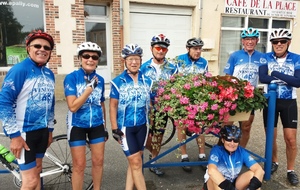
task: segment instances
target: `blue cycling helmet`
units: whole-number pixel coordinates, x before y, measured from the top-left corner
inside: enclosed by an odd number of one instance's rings
[[[240,139],[242,134],[241,129],[238,127],[234,125],[225,125],[225,126],[221,128],[220,133],[220,137],[223,138],[238,139]]]
[[[137,55],[141,57],[143,56],[143,49],[139,46],[136,44],[128,44],[127,46],[126,44],[122,50],[121,55],[123,59],[124,57],[124,59],[129,56],[132,55]]]
[[[244,29],[241,34],[241,38],[254,37],[258,38],[259,37],[259,33],[258,30],[251,27],[247,28],[249,29]]]

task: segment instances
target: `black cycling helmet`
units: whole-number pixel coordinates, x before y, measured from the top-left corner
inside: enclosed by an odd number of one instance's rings
[[[204,46],[204,42],[199,38],[192,38],[188,40],[187,39],[186,46],[186,47],[190,47],[188,48],[193,47],[202,46],[200,47]]]
[[[231,139],[237,139],[237,140],[241,138],[242,133],[240,128],[234,125],[224,125],[226,126],[222,127],[219,133],[221,138],[228,139],[228,138]]]

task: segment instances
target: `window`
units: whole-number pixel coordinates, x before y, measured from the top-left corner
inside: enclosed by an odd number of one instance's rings
[[[11,66],[21,61],[27,57],[27,53],[25,47],[25,39],[28,34],[33,30],[40,29],[44,31],[44,23],[43,4],[43,0],[21,0],[23,1],[15,0],[8,0],[4,1],[0,1],[0,66],[3,67]]]
[[[241,17],[223,16],[222,19],[221,35],[219,60],[220,65],[219,69],[221,70],[219,72],[222,76],[224,68],[231,53],[238,50],[243,49],[240,35],[242,30],[246,28],[251,27],[255,28],[259,30],[260,34],[259,42],[256,47],[256,50],[263,52],[271,51],[271,46],[268,40],[271,31],[275,28],[286,28],[290,29],[291,24],[291,20],[272,20],[272,18],[257,18],[246,16],[248,17]],[[270,29],[269,26],[270,21],[272,26]]]

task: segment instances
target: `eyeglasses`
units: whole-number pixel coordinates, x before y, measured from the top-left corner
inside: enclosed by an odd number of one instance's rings
[[[240,140],[238,139],[225,137],[224,140],[228,142],[232,142],[233,141],[235,143],[239,143]]]
[[[133,63],[135,60],[136,64],[138,61],[139,63],[141,59],[139,58],[129,58],[125,60],[129,63]]]
[[[167,50],[167,48],[162,48],[164,47],[156,46],[158,47],[153,47],[158,51],[166,52]]]
[[[271,42],[273,45],[277,45],[280,41],[281,44],[285,44],[289,41],[287,40],[283,39],[285,40],[279,40],[273,41]]]
[[[91,59],[93,60],[98,60],[99,58],[100,57],[96,55],[92,55],[92,56],[88,54],[84,54],[80,56],[85,59],[93,58]]]
[[[43,46],[41,44],[34,44],[29,46],[32,46],[37,49],[41,49],[43,47],[43,49],[47,51],[53,50],[52,49],[52,48],[48,46],[45,45]]]

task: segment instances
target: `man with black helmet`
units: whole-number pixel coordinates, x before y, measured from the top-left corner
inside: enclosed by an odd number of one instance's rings
[[[186,45],[187,53],[185,54],[179,55],[176,59],[177,66],[178,68],[178,72],[187,75],[189,74],[204,73],[208,71],[208,64],[207,60],[202,57],[201,58],[202,47],[204,46],[204,42],[199,38],[192,38],[188,40],[187,41]],[[201,134],[200,136],[196,138],[197,144],[199,148],[198,162],[199,161],[206,161],[205,148],[205,139],[204,135]],[[181,151],[181,161],[184,162],[189,162],[188,153],[187,155],[186,145],[183,145],[180,147]],[[181,143],[182,142],[186,139],[186,133],[190,133],[187,130],[183,129],[178,129],[178,139]],[[182,166],[183,170],[189,172],[193,169],[189,166]],[[206,169],[206,166],[202,165],[202,169]]]
[[[259,67],[259,78],[261,82],[265,84],[276,83],[278,84],[277,91],[275,117],[272,162],[271,173],[275,172],[278,168],[278,156],[276,138],[277,140],[277,129],[278,117],[280,116],[283,128],[284,140],[286,144],[287,172],[287,177],[290,183],[295,186],[300,182],[294,169],[297,152],[297,137],[298,115],[296,90],[300,87],[300,55],[287,51],[291,43],[292,37],[290,30],[282,28],[273,30],[270,36],[270,42],[271,42],[273,51],[266,54],[265,58],[262,62],[263,65]],[[267,127],[268,108],[263,111],[264,126]]]
[[[12,67],[5,77],[0,95],[0,119],[2,120],[4,132],[11,140],[10,145],[10,149],[17,159],[21,173],[22,181],[21,189],[41,189],[40,174],[42,167],[42,161],[45,151],[52,141],[52,133],[54,125],[54,107],[55,101],[54,94],[55,80],[53,72],[45,66],[51,57],[51,53],[54,47],[54,41],[51,35],[39,30],[29,34],[26,39],[26,48],[28,55],[26,59]]]
[[[204,178],[205,183],[203,189],[204,190],[219,190],[217,189],[234,190],[239,189],[256,190],[260,188],[262,184],[262,180],[264,175],[264,171],[261,167],[250,154],[249,152],[239,145],[242,133],[240,128],[234,125],[226,125],[221,128],[219,135],[220,135],[220,144],[215,146],[211,149],[210,156],[208,162],[208,166]],[[240,174],[244,164],[249,170],[241,174]]]
[[[160,34],[152,37],[150,50],[152,53],[153,57],[149,60],[143,63],[140,70],[147,76],[151,78],[156,84],[161,80],[165,80],[171,78],[169,77],[177,72],[176,66],[169,62],[165,57],[168,51],[168,48],[170,44],[170,40],[164,34]],[[159,153],[161,146],[161,144],[165,130],[166,124],[167,126],[168,116],[164,117],[165,122],[164,126],[159,126],[155,125],[155,121],[153,122],[154,124],[149,135],[146,147],[150,152],[150,159],[156,157]],[[155,167],[151,167],[149,170],[159,176],[161,176],[165,173],[159,168]],[[154,98],[156,94],[156,90],[152,90],[152,104],[154,104]]]

